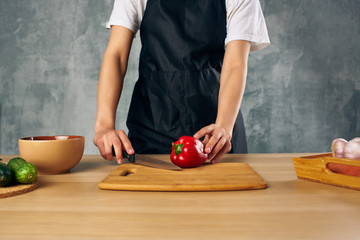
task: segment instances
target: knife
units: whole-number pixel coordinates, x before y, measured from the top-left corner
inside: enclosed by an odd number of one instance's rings
[[[127,158],[130,163],[134,163],[149,167],[177,171],[182,169],[176,165],[169,162],[153,158],[145,155],[135,154],[129,155],[126,151],[122,151],[122,154],[124,158]],[[115,151],[113,147],[112,148],[112,153],[115,158]]]

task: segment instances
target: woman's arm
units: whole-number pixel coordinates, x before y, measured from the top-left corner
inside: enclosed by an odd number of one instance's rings
[[[194,136],[198,138],[205,136],[204,142],[205,144],[205,151],[208,153],[212,163],[216,162],[226,153],[230,151],[232,134],[234,126],[241,104],[245,88],[247,72],[247,65],[250,48],[250,42],[241,40],[235,40],[228,43],[226,47],[222,70],[221,75],[219,96],[217,117],[215,123],[205,127],[195,134]]]
[[[102,66],[100,71],[97,95],[97,112],[95,126],[94,144],[97,146],[103,158],[109,160],[113,160],[112,150],[112,146],[114,146],[115,151],[118,162],[122,161],[121,149],[126,149],[130,155],[134,151],[128,138],[123,130],[115,130],[116,111],[121,94],[124,78],[126,73],[129,55],[134,35],[132,31],[126,28],[119,26],[112,26],[109,42],[106,50],[104,54]]]

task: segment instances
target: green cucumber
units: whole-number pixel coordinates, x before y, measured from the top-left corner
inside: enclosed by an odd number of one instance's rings
[[[13,171],[7,164],[0,162],[0,187],[5,187],[10,185],[13,181],[14,177],[14,173]]]
[[[14,171],[15,175],[15,179],[18,183],[25,184],[30,184],[36,182],[37,178],[37,171],[35,166],[21,158],[17,157],[18,158],[14,158],[9,161],[8,166]]]
[[[9,165],[11,169],[12,168],[14,171],[24,165],[26,162],[25,160],[19,157],[15,157],[17,158],[12,158],[8,163],[8,167]]]

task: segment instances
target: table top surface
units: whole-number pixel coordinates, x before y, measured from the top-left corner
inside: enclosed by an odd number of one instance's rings
[[[118,167],[116,162],[105,161],[98,155],[84,155],[81,161],[70,173],[55,175],[39,175],[39,186],[35,191],[12,197],[0,199],[0,239],[158,239],[328,239],[360,239],[360,191],[297,179],[291,157],[307,156],[312,154],[295,154],[238,154],[226,155],[222,160],[248,163],[267,183],[268,188],[259,190],[209,192],[153,192],[100,190],[97,184]],[[5,163],[15,155],[0,155]],[[169,155],[152,155],[165,160],[169,160]]]

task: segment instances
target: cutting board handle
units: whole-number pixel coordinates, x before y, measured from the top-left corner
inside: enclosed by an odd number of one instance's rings
[[[132,168],[127,168],[118,175],[124,177],[135,174],[137,170],[138,169]]]

